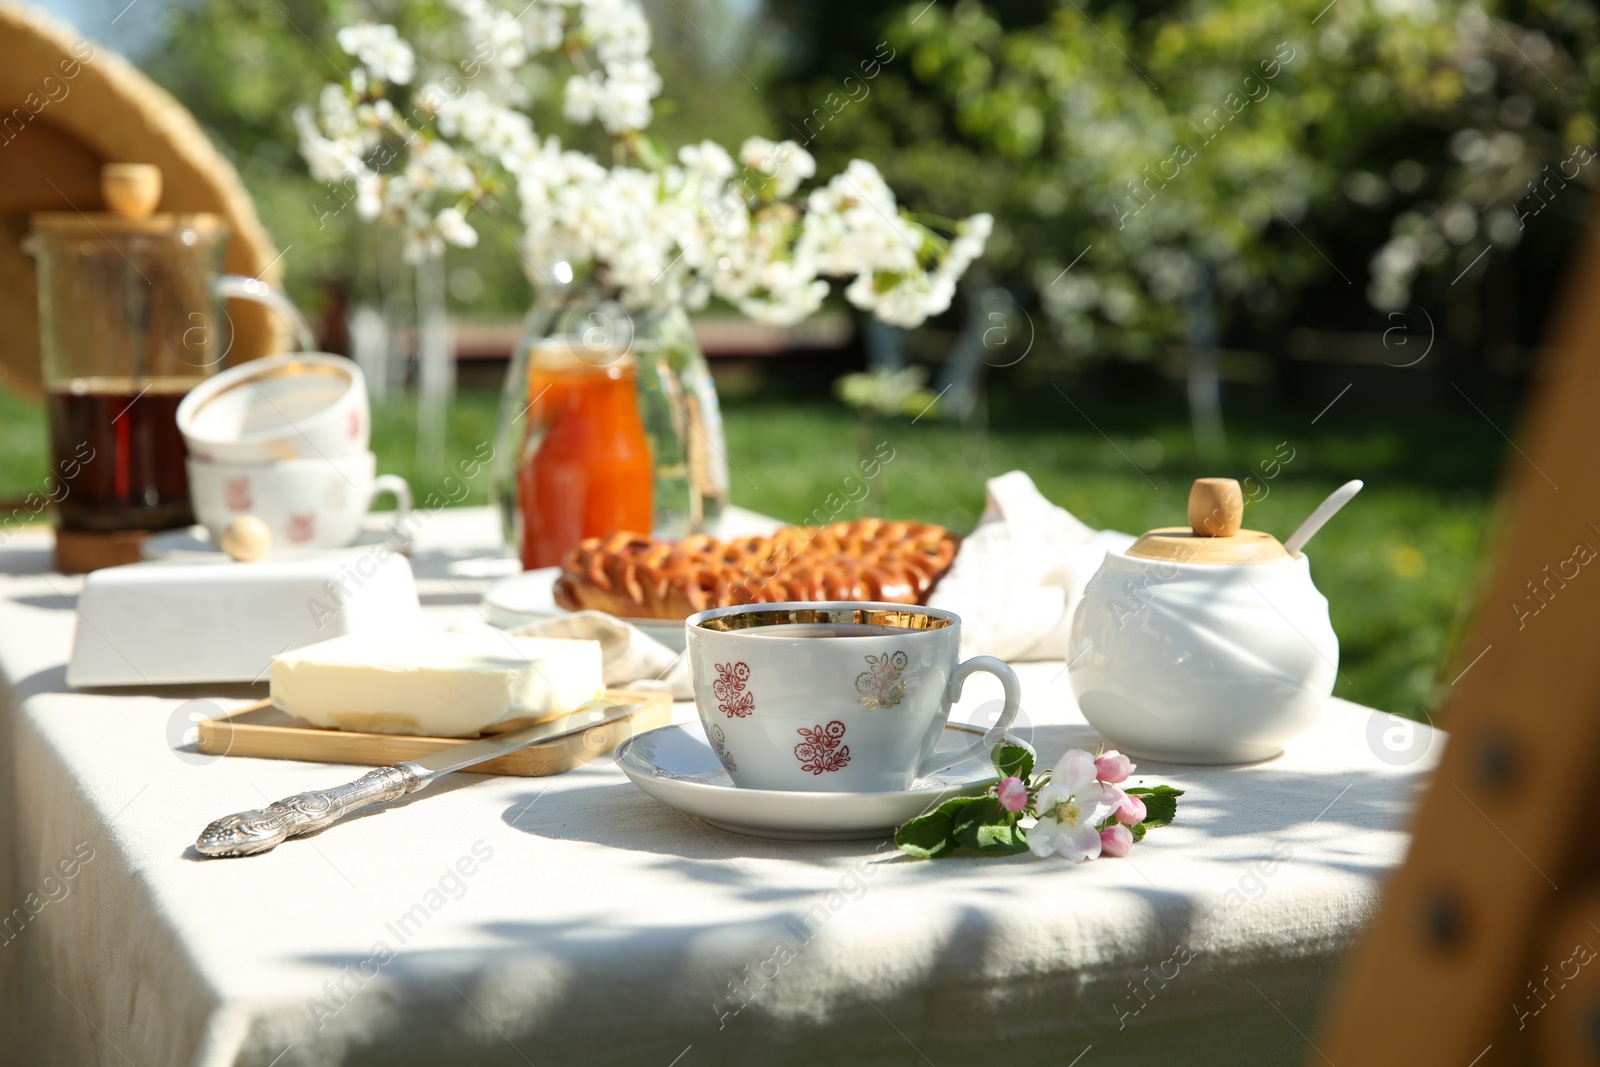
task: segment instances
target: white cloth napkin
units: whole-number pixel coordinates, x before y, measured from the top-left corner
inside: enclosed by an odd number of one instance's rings
[[[604,680],[607,687],[670,692],[674,700],[692,700],[693,691],[685,654],[677,653],[625,621],[599,611],[585,610],[525,625],[509,631],[516,636],[597,640],[601,646]]]
[[[1093,531],[1069,512],[1046,499],[1025,472],[1013,471],[987,481],[987,505],[976,529],[965,539],[951,567],[930,598],[929,605],[954,611],[962,617],[962,656],[991,655],[1014,661],[1066,659],[1073,615],[1087,581],[1099,567],[1107,551],[1122,551],[1136,538],[1116,531]]]

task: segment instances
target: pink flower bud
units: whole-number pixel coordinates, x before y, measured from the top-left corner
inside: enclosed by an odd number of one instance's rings
[[[1020,811],[1026,806],[1028,799],[1028,789],[1018,777],[1012,776],[1004,779],[999,783],[997,791],[999,804],[1006,810],[1014,813]]]
[[[1125,857],[1130,853],[1134,843],[1131,831],[1125,825],[1113,825],[1100,832],[1101,842],[1101,855],[1118,858]]]
[[[1128,758],[1115,749],[1104,753],[1094,760],[1098,780],[1107,784],[1117,784],[1127,779],[1136,767]]]
[[[1143,822],[1147,815],[1147,808],[1139,796],[1128,796],[1115,813],[1116,821],[1127,826],[1133,826]]]

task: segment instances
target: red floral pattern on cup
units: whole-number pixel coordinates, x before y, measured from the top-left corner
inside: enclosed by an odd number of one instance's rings
[[[750,670],[745,662],[715,665],[718,677],[713,684],[713,691],[718,701],[718,710],[729,717],[747,717],[755,711],[754,695],[745,688],[750,676]]]
[[[311,541],[315,536],[315,513],[310,511],[305,513],[291,513],[288,517],[288,521],[285,533],[286,538],[290,543],[303,544]]]
[[[796,731],[804,740],[795,746],[794,754],[801,763],[801,770],[817,775],[838,770],[850,761],[850,746],[839,744],[846,731],[845,723],[835,720],[825,726],[819,725],[809,729],[802,727]]]
[[[361,419],[359,411],[355,410],[351,410],[348,415],[347,428],[347,435],[351,440],[355,440],[359,437],[361,426]]]
[[[224,490],[225,502],[229,510],[236,512],[247,512],[253,505],[253,498],[251,488],[250,479],[248,475],[226,478]]]

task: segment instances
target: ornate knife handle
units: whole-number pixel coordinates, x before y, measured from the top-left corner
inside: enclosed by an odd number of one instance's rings
[[[250,810],[221,818],[209,824],[196,841],[196,849],[202,856],[217,857],[243,856],[267,851],[291,837],[322,829],[352,811],[389,801],[420,789],[429,779],[428,772],[416,764],[407,762],[375,770],[350,783],[330,789],[304,792],[275,802],[263,809]]]

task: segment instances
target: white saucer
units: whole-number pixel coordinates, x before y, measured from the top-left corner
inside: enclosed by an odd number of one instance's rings
[[[206,526],[197,525],[160,531],[151,535],[140,545],[141,555],[145,561],[203,562],[229,562],[228,558],[213,541]],[[393,512],[382,512],[370,517],[350,548],[381,544],[390,539],[391,534],[384,524],[393,518]],[[272,558],[302,558],[319,554],[341,552],[346,549],[291,548],[281,550],[273,554]],[[409,554],[409,546],[399,546],[402,554]]]
[[[569,613],[554,602],[553,586],[560,573],[560,567],[547,567],[521,572],[496,582],[484,595],[483,604],[485,618],[493,625],[506,629],[510,629],[564,615]],[[687,646],[683,621],[627,618],[623,619],[675,652],[683,652]]]
[[[757,837],[805,840],[852,840],[888,837],[896,827],[952,796],[980,793],[998,779],[986,753],[915,781],[909,790],[877,793],[809,792],[736,788],[707,741],[699,721],[654,729],[624,741],[616,751],[616,762],[635,784],[656,799],[724,830]],[[982,732],[981,728],[948,723],[939,747],[954,751]]]

